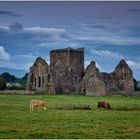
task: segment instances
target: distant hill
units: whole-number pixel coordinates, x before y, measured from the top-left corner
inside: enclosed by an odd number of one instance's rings
[[[15,77],[15,76],[8,73],[9,72],[5,72],[1,74],[0,73],[0,77],[6,81],[7,82],[12,83],[16,83],[20,81],[20,78]]]
[[[21,78],[17,78],[16,76],[9,74],[11,73],[5,72],[1,74],[0,73],[0,78],[4,79],[6,82],[11,83],[19,83],[23,86],[24,86],[25,88],[26,84],[28,73],[27,73]]]
[[[1,67],[3,68],[0,67],[0,74],[6,72],[10,73],[10,74],[14,75],[19,78],[23,77],[27,72],[28,71],[22,70],[20,70],[8,68]]]
[[[1,74],[0,75],[0,79],[6,81],[4,82],[9,83],[10,86],[7,86],[6,89],[11,90],[25,90],[26,89],[26,85],[28,73],[27,73],[21,78],[17,78],[16,76],[9,74],[11,73],[5,72]],[[17,84],[19,85],[21,86],[17,86]]]

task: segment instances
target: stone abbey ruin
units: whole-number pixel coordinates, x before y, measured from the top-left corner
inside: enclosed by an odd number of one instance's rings
[[[79,93],[94,96],[106,95],[115,94],[132,95],[134,91],[134,87],[133,74],[127,63],[126,63],[124,59],[122,59],[116,67],[114,71],[111,73],[100,72],[98,68],[96,66],[95,62],[93,61],[88,65],[86,69],[84,69],[84,48],[72,49],[74,48],[67,48],[63,49],[53,50],[50,53],[50,65],[43,59],[40,57],[37,58],[34,63],[32,67],[30,67],[30,70],[27,81],[27,90],[32,90],[38,92],[43,92],[47,94],[68,93],[72,94],[77,93]]]

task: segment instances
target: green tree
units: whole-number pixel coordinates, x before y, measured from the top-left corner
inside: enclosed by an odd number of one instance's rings
[[[26,89],[26,85],[28,74],[27,72],[20,80],[19,82],[22,86],[22,88]]]
[[[140,91],[140,87],[138,81],[137,80],[133,78],[134,82],[134,85],[135,91]]]
[[[0,77],[0,90],[4,90],[6,87],[6,81]]]

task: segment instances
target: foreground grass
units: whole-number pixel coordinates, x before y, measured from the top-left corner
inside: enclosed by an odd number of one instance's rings
[[[51,96],[39,95],[0,95],[0,138],[60,138],[140,138],[140,97],[111,96],[101,97],[74,96],[60,95]],[[92,106],[92,110],[61,110],[55,109],[55,105],[59,104],[88,104]],[[40,99],[45,100],[48,108],[46,111],[41,111],[36,110],[33,112],[29,111],[29,103],[30,99]],[[113,109],[109,111],[102,109],[97,109],[97,101],[105,100],[109,102]]]

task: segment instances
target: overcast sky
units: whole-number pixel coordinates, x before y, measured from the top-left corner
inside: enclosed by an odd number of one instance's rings
[[[92,1],[88,2],[47,2],[4,2],[0,1],[0,67],[5,67],[19,69],[23,69],[28,71],[30,66],[32,65],[36,57],[40,56],[49,62],[49,54],[50,50],[58,48],[62,48],[71,47],[75,48],[84,47],[85,49],[85,66],[87,66],[91,60],[97,61],[97,65],[100,71],[108,72],[112,72],[121,59],[125,59],[133,71],[134,77],[138,80],[140,80],[140,2],[96,2]]]

